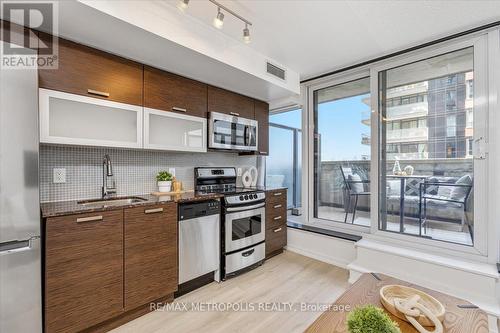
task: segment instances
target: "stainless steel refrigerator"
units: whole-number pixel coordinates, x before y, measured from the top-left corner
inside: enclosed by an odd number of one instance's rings
[[[37,73],[36,69],[10,69],[0,68],[0,296],[0,332],[42,332],[42,324],[41,256],[39,191],[38,170],[39,132],[38,128]]]

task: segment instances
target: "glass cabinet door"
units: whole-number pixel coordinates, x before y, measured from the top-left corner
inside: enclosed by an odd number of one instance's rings
[[[172,112],[144,108],[144,125],[145,131],[144,148],[178,151],[206,152],[206,142],[207,138],[206,127],[206,119],[198,117],[174,113]]]
[[[39,89],[40,129],[40,142],[46,143],[103,146],[133,148],[142,148],[142,107],[56,91],[44,89]]]

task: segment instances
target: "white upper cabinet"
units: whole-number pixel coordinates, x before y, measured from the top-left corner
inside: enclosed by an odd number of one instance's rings
[[[207,152],[207,120],[203,118],[187,115],[147,108],[144,108],[144,148],[151,149],[178,151],[203,152]]]
[[[81,145],[133,148],[143,148],[142,135],[142,107],[62,92],[44,89],[39,89],[40,131],[40,142],[45,143]]]

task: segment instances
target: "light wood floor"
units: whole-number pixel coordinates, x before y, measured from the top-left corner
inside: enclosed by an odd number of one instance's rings
[[[348,286],[348,272],[343,269],[306,257],[291,252],[285,252],[265,262],[262,266],[242,275],[221,283],[212,283],[175,300],[174,303],[208,302],[213,303],[251,303],[257,308],[260,302],[293,302],[296,309],[300,309],[300,302],[311,303],[330,304],[334,302]],[[279,312],[275,311],[265,312],[261,311],[251,312],[236,311],[212,312],[201,312],[185,311],[181,312],[167,311],[158,311],[147,314],[112,331],[114,333],[135,332],[173,332],[177,333],[192,332],[255,332],[263,333],[294,332],[303,332],[323,311],[293,311]]]

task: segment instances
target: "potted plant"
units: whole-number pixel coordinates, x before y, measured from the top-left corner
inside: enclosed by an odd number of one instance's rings
[[[161,171],[157,173],[156,179],[158,184],[158,188],[159,192],[169,192],[171,191],[172,181],[172,174],[167,171]]]
[[[351,333],[366,333],[370,332],[385,333],[401,333],[401,332],[396,322],[392,321],[390,317],[380,308],[373,305],[364,305],[366,306],[359,307],[353,310],[348,316],[347,320],[348,332]]]

